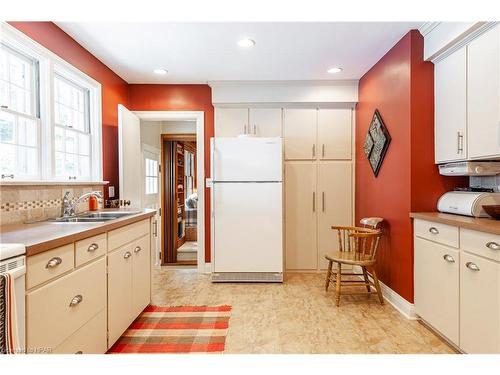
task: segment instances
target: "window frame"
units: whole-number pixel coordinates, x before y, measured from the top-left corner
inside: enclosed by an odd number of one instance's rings
[[[102,87],[100,83],[21,32],[5,22],[0,22],[1,41],[9,48],[22,54],[38,62],[38,77],[37,77],[39,130],[38,140],[39,160],[39,179],[25,179],[17,178],[6,180],[0,179],[0,184],[4,183],[29,182],[57,183],[80,182],[84,183],[97,182],[102,182],[102,107],[101,95]],[[69,179],[55,176],[55,127],[54,78],[57,74],[73,83],[88,90],[88,120],[90,136],[90,176],[86,178]]]

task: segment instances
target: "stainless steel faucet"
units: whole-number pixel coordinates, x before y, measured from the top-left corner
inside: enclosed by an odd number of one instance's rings
[[[100,199],[102,199],[102,195],[100,191],[94,191],[82,194],[80,197],[78,197],[72,204],[70,199],[69,198],[69,191],[67,191],[64,196],[62,201],[63,207],[63,217],[68,217],[75,216],[75,210],[77,205],[84,199],[92,195],[96,196]]]

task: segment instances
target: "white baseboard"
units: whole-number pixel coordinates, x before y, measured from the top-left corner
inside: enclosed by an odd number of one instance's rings
[[[379,280],[381,286],[382,292],[384,299],[389,303],[406,318],[410,320],[418,320],[419,318],[415,312],[414,304],[411,303],[398,294],[396,292]],[[360,273],[362,272],[361,267],[354,266],[353,271]],[[362,278],[362,276],[359,277]]]
[[[211,263],[205,263],[205,268],[204,273],[209,274],[212,272],[212,268]]]
[[[417,320],[419,319],[415,312],[414,304],[411,303],[398,294],[393,290],[383,283],[379,281],[384,299],[388,302],[405,317],[410,320]]]

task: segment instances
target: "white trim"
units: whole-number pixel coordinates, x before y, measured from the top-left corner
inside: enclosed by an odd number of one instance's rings
[[[21,185],[44,186],[65,186],[69,185],[74,186],[74,185],[83,186],[90,186],[105,185],[109,184],[109,181],[82,181],[74,180],[70,181],[66,180],[62,181],[63,180],[19,180],[17,181],[0,181],[0,186],[16,186]]]
[[[496,26],[499,22],[469,22],[459,26],[453,24],[438,22],[432,29],[428,31],[424,37],[424,59],[428,61],[437,62],[445,58],[457,50],[468,44],[483,33]]]
[[[211,263],[205,263],[205,269],[204,273],[209,274],[213,273],[212,272],[212,267]]]
[[[406,318],[410,320],[418,320],[418,316],[416,315],[415,310],[414,304],[411,303],[398,294],[393,290],[383,283],[384,282],[379,281],[384,299],[388,302],[398,311]]]
[[[436,27],[442,22],[424,22],[418,29],[418,30],[421,34],[421,35],[425,37],[428,34]]]
[[[407,319],[412,320],[419,320],[419,318],[416,314],[414,305],[405,299],[385,284],[379,280],[380,285],[382,290],[382,294],[385,300],[390,304],[400,313]],[[353,272],[360,273],[359,278],[363,279],[361,267],[357,266],[353,266]]]
[[[197,224],[197,241],[198,245],[197,260],[197,268],[199,273],[206,273],[205,252],[205,172],[204,168],[205,164],[204,147],[204,111],[132,111],[142,120],[159,121],[191,120],[196,122],[197,158],[197,181],[198,201]]]
[[[64,76],[68,75],[90,91],[90,119],[92,135],[91,156],[91,180],[102,180],[102,115],[101,84],[48,49],[14,27],[5,22],[0,22],[0,32],[5,43],[24,53],[38,61],[39,65],[39,105],[41,126],[40,127],[40,149],[39,153],[40,163],[40,176],[43,181],[59,184],[59,180],[55,177],[55,168],[53,144],[52,140],[54,119],[53,91],[53,80],[55,72],[60,72]],[[66,184],[77,185],[83,185],[92,184],[92,181],[79,180],[73,181],[66,180]],[[14,182],[28,182],[19,180]]]
[[[358,79],[353,79],[349,80],[346,79],[342,80],[253,80],[246,81],[236,80],[214,81],[208,81],[207,83],[211,88],[218,87],[237,87],[242,85],[249,86],[259,87],[276,86],[280,87],[303,86],[334,86],[357,85],[359,81]]]

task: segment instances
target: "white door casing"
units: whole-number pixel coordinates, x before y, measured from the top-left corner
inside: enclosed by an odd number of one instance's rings
[[[137,177],[143,175],[142,158],[140,136],[140,121],[139,117],[120,104],[118,106],[118,143],[119,165],[119,195],[121,200],[130,200],[130,207],[142,208],[142,190],[143,182]]]

